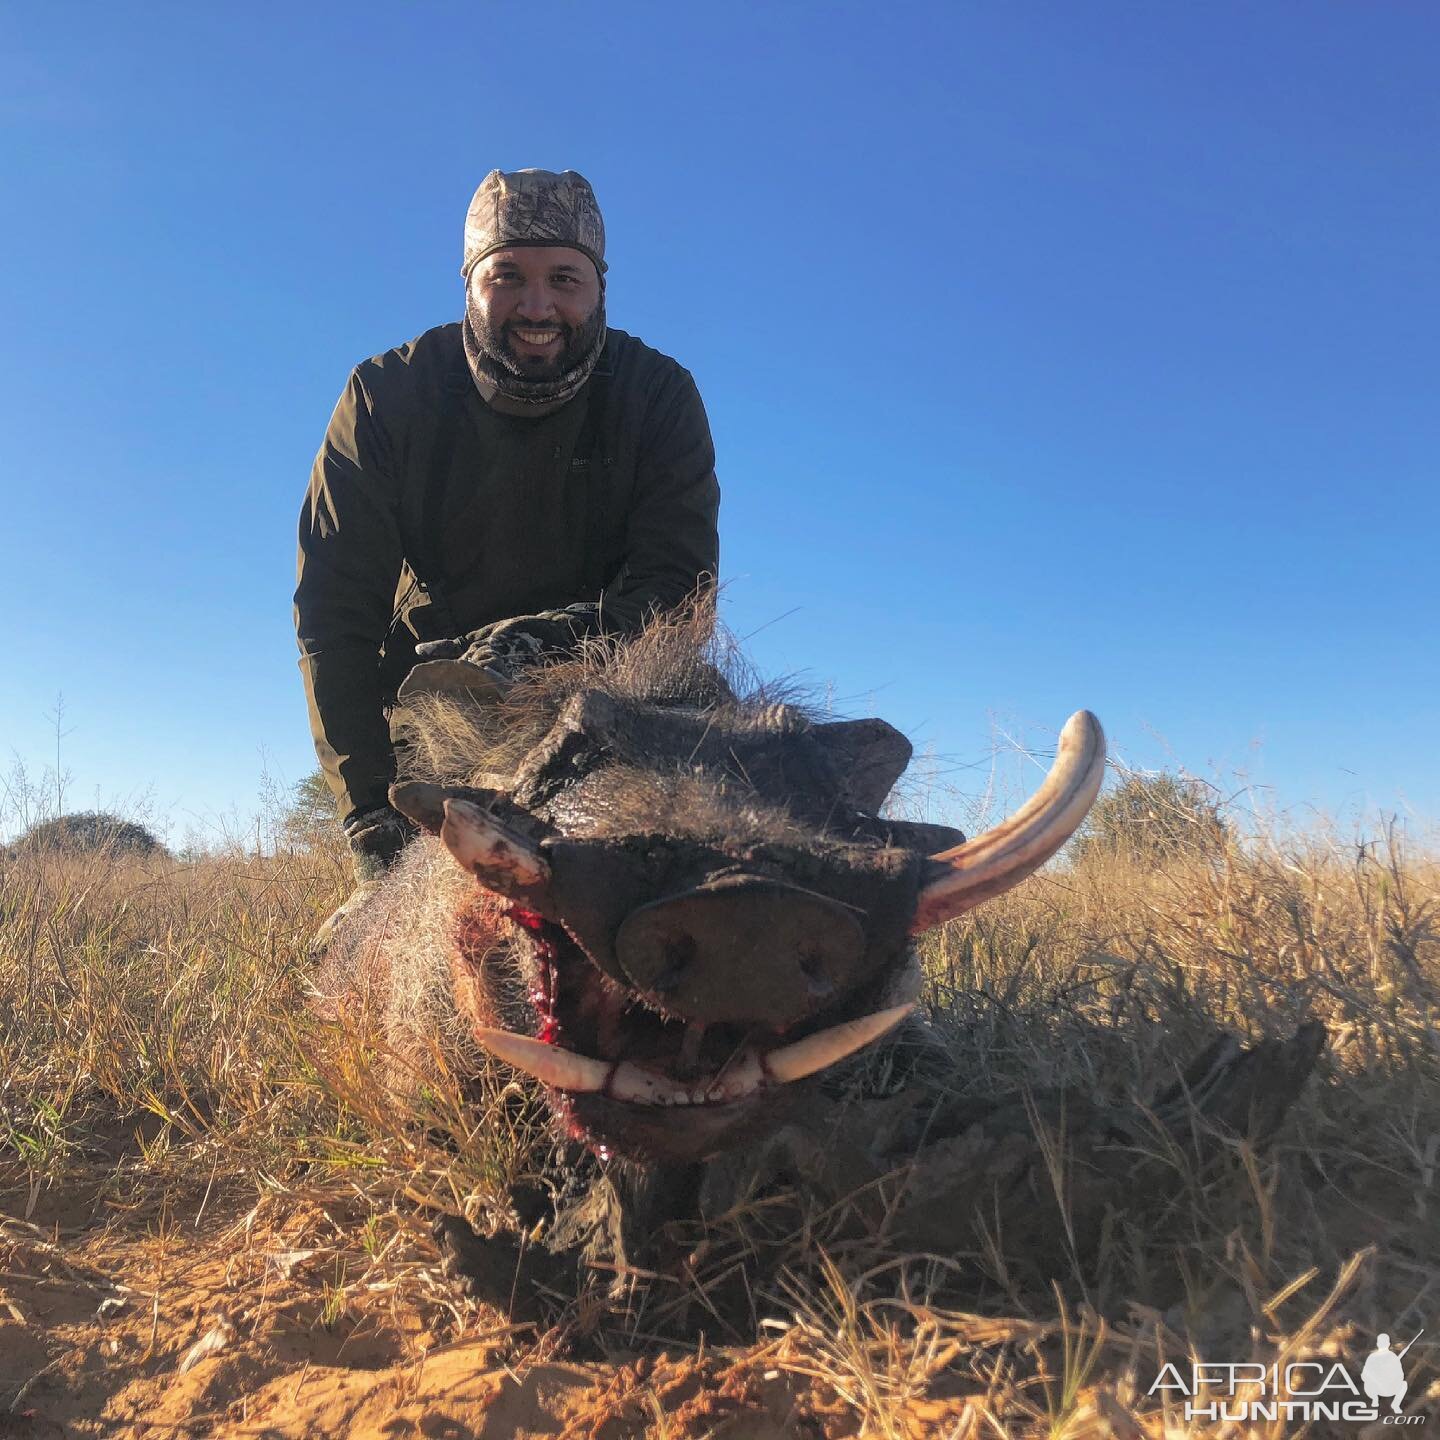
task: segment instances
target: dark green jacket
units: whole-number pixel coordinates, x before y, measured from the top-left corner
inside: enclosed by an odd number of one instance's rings
[[[508,416],[485,404],[467,369],[458,324],[451,323],[357,366],[335,410],[313,470],[300,524],[295,616],[315,747],[345,816],[384,803],[395,764],[386,710],[411,663],[416,640],[452,637],[499,619],[600,599],[607,630],[634,629],[650,611],[675,605],[716,574],[718,489],[708,420],[692,378],[680,364],[613,328],[597,371],[575,399],[541,419]]]

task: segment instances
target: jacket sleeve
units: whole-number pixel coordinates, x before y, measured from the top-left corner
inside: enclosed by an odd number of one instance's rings
[[[313,468],[300,523],[294,611],[302,672],[316,750],[343,817],[385,803],[395,767],[379,674],[380,652],[393,615],[394,598],[403,560],[390,446],[360,371],[355,371],[338,403]]]
[[[674,379],[660,390],[646,418],[638,459],[633,505],[626,524],[625,561],[602,598],[602,620],[606,630],[623,632],[639,628],[650,614],[678,605],[695,593],[713,590],[718,568],[718,522],[719,494],[713,444],[704,405],[690,374],[678,368]]]

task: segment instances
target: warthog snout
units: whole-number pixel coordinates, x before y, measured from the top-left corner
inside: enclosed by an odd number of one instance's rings
[[[860,981],[866,948],[863,928],[853,913],[839,902],[786,883],[738,874],[639,907],[622,923],[616,938],[616,958],[637,992],[656,996],[669,1012],[693,1021],[762,1023],[781,1030],[826,1007]]]

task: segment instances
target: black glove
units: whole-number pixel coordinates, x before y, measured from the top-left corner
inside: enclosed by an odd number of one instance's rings
[[[405,846],[419,831],[406,817],[387,805],[382,805],[350,816],[343,825],[352,855],[352,864],[357,881],[362,885],[377,879],[394,863]]]

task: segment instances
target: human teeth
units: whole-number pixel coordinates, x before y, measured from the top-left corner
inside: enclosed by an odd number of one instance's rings
[[[558,337],[558,331],[521,331],[514,332],[527,343],[538,345],[546,344]]]
[[[763,1056],[762,1065],[771,1079],[785,1083],[794,1082],[840,1061],[877,1039],[901,1021],[914,1008],[910,1003],[880,1011],[853,1021],[842,1023]]]

